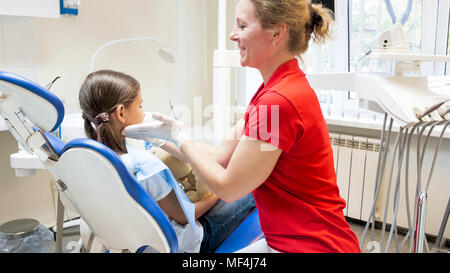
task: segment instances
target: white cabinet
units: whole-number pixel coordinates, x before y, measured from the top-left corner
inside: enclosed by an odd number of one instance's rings
[[[0,15],[26,16],[36,17],[59,18],[60,16],[60,0],[0,0]]]

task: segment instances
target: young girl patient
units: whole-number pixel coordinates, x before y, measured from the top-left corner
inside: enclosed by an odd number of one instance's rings
[[[139,82],[129,75],[119,72],[108,70],[99,70],[88,75],[81,87],[79,95],[80,106],[83,112],[84,126],[86,134],[89,138],[99,141],[110,148],[118,154],[131,173],[135,176],[138,182],[158,204],[168,217],[177,235],[178,240],[179,252],[212,252],[255,207],[255,202],[251,194],[232,203],[223,203],[216,195],[212,194],[207,198],[193,204],[189,202],[187,198],[182,198],[184,194],[177,183],[173,183],[174,179],[170,172],[168,177],[167,172],[152,172],[148,175],[140,175],[136,167],[144,162],[149,166],[155,166],[160,169],[163,164],[158,158],[149,152],[139,150],[126,144],[125,139],[120,133],[124,127],[143,122],[145,114],[142,108],[142,97]],[[189,223],[187,215],[195,215],[195,220]],[[196,211],[189,214],[190,208]]]

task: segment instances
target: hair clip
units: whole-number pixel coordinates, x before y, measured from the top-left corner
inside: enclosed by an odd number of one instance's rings
[[[94,123],[97,125],[101,124],[103,122],[108,122],[109,120],[109,114],[105,112],[98,114],[94,119]]]

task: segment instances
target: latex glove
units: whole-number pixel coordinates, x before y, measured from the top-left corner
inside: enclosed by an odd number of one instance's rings
[[[159,148],[166,144],[167,142],[164,140],[156,138],[146,138],[146,140],[152,144],[154,146]]]
[[[124,128],[122,135],[132,138],[148,140],[150,138],[156,138],[161,139],[172,142],[179,148],[181,148],[181,145],[187,140],[191,138],[184,130],[182,123],[169,116],[166,116],[160,113],[152,113],[153,121],[147,121],[143,123],[139,124],[131,125]]]

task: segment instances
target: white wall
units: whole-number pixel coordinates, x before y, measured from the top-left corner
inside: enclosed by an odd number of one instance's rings
[[[51,177],[47,171],[41,170],[37,170],[37,176],[21,178],[15,176],[14,170],[9,167],[10,161],[9,154],[17,152],[17,141],[7,130],[0,133],[0,224],[8,221],[21,218],[33,218],[38,220],[43,224],[48,226],[54,224],[56,217],[54,201],[51,184]]]
[[[175,54],[175,64],[164,63],[157,54],[158,48],[154,43],[144,41],[114,45],[101,52],[96,61],[95,69],[106,68],[118,70],[131,74],[140,81],[144,99],[143,107],[145,111],[157,111],[169,114],[169,98],[174,105],[181,104],[192,106],[194,96],[201,96],[204,107],[212,102],[212,52],[217,46],[217,1],[205,0],[188,1],[184,0],[97,0],[93,1],[81,1],[78,16],[63,16],[59,19],[11,16],[0,16],[0,70],[17,73],[26,77],[44,86],[57,76],[61,77],[50,90],[66,102],[66,108],[78,108],[78,92],[81,84],[88,72],[91,57],[97,48],[109,41],[118,39],[147,36],[157,38]],[[53,201],[51,195],[40,194],[39,190],[49,191],[50,176],[44,171],[39,171],[36,176],[24,179],[15,177],[14,172],[9,166],[9,154],[17,152],[17,144],[8,132],[0,132],[0,224],[15,217],[27,215],[49,225],[53,222]]]
[[[212,51],[216,45],[215,29],[217,13],[215,1],[199,0],[194,1],[174,0],[163,1],[155,0],[112,1],[97,0],[95,1],[83,1],[78,16],[62,17],[58,19],[8,16],[1,16],[1,43],[0,68],[8,71],[19,72],[44,85],[57,76],[62,76],[52,91],[70,105],[78,106],[78,90],[84,78],[87,74],[90,60],[95,50],[108,41],[125,38],[147,36],[154,37],[173,50],[176,60],[175,64],[164,63],[157,54],[158,48],[155,44],[145,41],[121,44],[110,47],[100,53],[97,59],[95,69],[106,68],[119,70],[133,75],[141,82],[144,98],[144,108],[148,111],[168,112],[168,99],[176,103],[190,104],[193,95],[205,95],[210,98]]]

